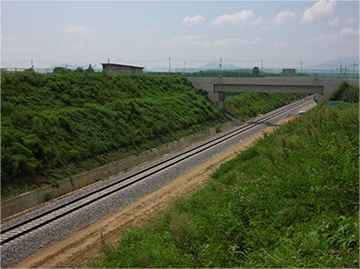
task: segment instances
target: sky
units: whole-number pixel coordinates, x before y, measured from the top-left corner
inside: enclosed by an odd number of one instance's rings
[[[308,1],[171,1],[11,1],[1,0],[1,67],[20,67],[29,68],[33,64],[35,68],[44,68],[65,63],[71,65],[90,65],[100,67],[102,63],[111,62],[142,66],[148,69],[158,66],[174,69],[197,67],[215,61],[242,67],[251,67],[255,66],[304,68],[335,59],[359,56],[359,1],[328,0]]]

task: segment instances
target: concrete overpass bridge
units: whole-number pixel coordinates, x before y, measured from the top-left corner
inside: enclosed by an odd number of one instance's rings
[[[313,77],[263,77],[259,78],[253,77],[249,78],[235,77],[189,77],[188,79],[195,88],[205,90],[209,99],[214,103],[218,104],[220,109],[224,109],[224,97],[226,93],[255,92],[266,92],[289,93],[295,93],[316,94],[316,101],[321,104],[331,95],[334,90],[338,88],[340,84],[344,81],[354,86],[359,86],[359,78],[327,78],[315,76]]]

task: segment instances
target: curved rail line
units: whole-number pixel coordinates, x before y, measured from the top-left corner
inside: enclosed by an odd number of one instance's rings
[[[140,181],[165,169],[214,146],[229,139],[253,128],[257,125],[264,123],[306,102],[308,100],[302,99],[302,100],[292,103],[267,114],[259,118],[255,121],[249,122],[223,134],[184,150],[176,154],[172,155],[133,174],[120,179],[110,184],[93,190],[64,204],[59,205],[46,211],[32,217],[28,219],[1,230],[1,237],[0,244],[3,245],[43,226],[69,214],[85,206],[90,204]]]

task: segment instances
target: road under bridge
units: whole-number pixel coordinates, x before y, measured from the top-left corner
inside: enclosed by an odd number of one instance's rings
[[[266,92],[289,93],[295,93],[316,94],[316,101],[321,104],[331,95],[334,90],[338,88],[340,84],[344,81],[354,86],[359,86],[359,78],[327,78],[315,76],[313,77],[264,77],[258,78],[254,77],[250,78],[234,77],[222,77],[221,75],[217,77],[190,77],[189,80],[195,88],[205,90],[209,99],[214,103],[218,104],[220,109],[224,109],[224,97],[226,93],[255,92]]]

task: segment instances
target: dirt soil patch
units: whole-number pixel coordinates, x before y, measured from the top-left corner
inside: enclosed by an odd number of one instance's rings
[[[64,268],[75,267],[87,267],[88,260],[100,255],[100,239],[101,233],[106,243],[114,245],[120,240],[123,231],[133,226],[138,225],[145,220],[157,215],[170,207],[174,201],[188,197],[195,192],[204,186],[213,172],[223,163],[232,159],[242,151],[252,146],[255,142],[263,137],[263,132],[272,132],[276,127],[268,127],[262,131],[244,140],[238,144],[226,150],[203,163],[191,169],[167,184],[130,204],[119,209],[115,212],[72,234],[43,249],[37,253],[14,265],[15,268],[47,268],[60,267]],[[277,123],[277,126],[285,123],[295,118],[295,115],[284,119]],[[310,105],[302,110],[307,110],[315,105]]]

